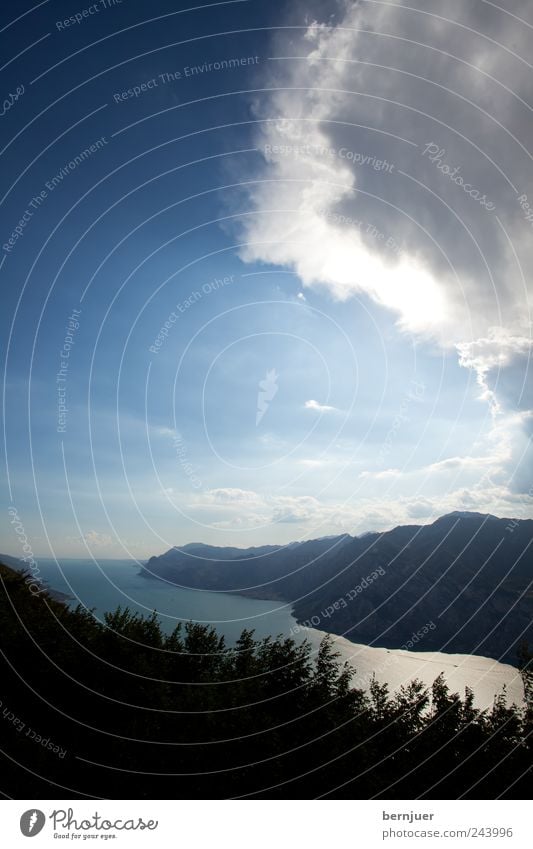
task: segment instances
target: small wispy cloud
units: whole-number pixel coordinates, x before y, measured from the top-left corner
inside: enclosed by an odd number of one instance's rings
[[[207,503],[225,504],[256,503],[259,498],[258,494],[253,491],[236,488],[226,487],[228,488],[218,488],[210,490],[206,493],[204,500]]]
[[[100,548],[108,547],[113,545],[113,540],[110,535],[93,530],[90,530],[82,536],[83,538],[90,547]]]
[[[312,399],[306,401],[304,405],[305,409],[315,410],[322,413],[337,413],[341,411],[337,408],[329,405],[321,404],[317,401]]]
[[[362,471],[359,475],[359,479],[378,480],[391,480],[397,478],[415,478],[424,476],[449,473],[454,474],[461,472],[472,472],[492,470],[496,470],[504,457],[503,453],[485,456],[456,456],[437,461],[433,463],[413,468],[389,468],[376,472],[369,470]]]
[[[390,468],[376,472],[366,470],[359,473],[359,478],[363,479],[382,480],[387,480],[396,478],[402,476],[402,474],[407,474],[407,472],[403,472],[399,469],[395,468]]]

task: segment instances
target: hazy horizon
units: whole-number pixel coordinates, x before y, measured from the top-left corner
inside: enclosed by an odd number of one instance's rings
[[[392,526],[373,530],[362,531],[358,534],[351,534],[347,531],[340,531],[336,534],[326,534],[321,537],[313,536],[298,537],[279,544],[266,542],[256,545],[240,545],[236,543],[211,543],[201,539],[192,539],[185,542],[177,542],[172,544],[168,548],[153,552],[145,556],[138,556],[132,553],[129,557],[102,557],[96,552],[87,551],[87,556],[73,556],[56,552],[55,554],[38,552],[33,552],[33,556],[37,559],[47,559],[52,560],[57,559],[86,561],[93,559],[99,562],[109,561],[146,561],[153,556],[158,556],[173,548],[183,548],[193,545],[203,545],[217,547],[232,547],[247,550],[251,548],[271,545],[283,548],[303,542],[326,538],[335,538],[346,534],[353,537],[376,533],[386,533],[398,525],[390,525]],[[428,518],[426,521],[412,521],[407,524],[414,526],[422,526],[431,524],[442,516]],[[19,559],[23,559],[23,553],[14,549],[12,551],[2,550],[0,554]],[[511,521],[517,521],[516,517],[510,516],[498,516],[494,515],[493,518],[499,518]],[[462,511],[474,515],[479,515],[474,511]],[[492,514],[478,514],[490,517]],[[457,511],[451,511],[451,513],[442,515],[449,515]]]

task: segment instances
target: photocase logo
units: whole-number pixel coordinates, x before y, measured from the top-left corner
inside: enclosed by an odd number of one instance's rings
[[[44,813],[37,809],[31,809],[22,814],[20,821],[20,828],[23,835],[27,837],[33,837],[40,833],[44,826],[46,819]]]
[[[270,369],[266,374],[265,378],[259,382],[259,390],[257,400],[256,427],[257,427],[268,409],[270,403],[277,393],[279,388],[277,383],[278,375],[275,369]]]

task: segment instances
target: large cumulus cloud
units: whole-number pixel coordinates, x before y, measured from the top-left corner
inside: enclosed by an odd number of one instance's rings
[[[297,272],[305,286],[326,288],[338,300],[361,292],[397,315],[399,329],[438,343],[444,349],[457,349],[461,365],[476,372],[480,390],[491,403],[496,432],[506,444],[505,461],[510,490],[530,493],[532,420],[531,333],[533,214],[533,161],[528,146],[532,128],[533,22],[528,0],[514,0],[503,9],[484,0],[443,4],[430,0],[408,9],[395,2],[350,2],[317,5],[302,28],[303,12],[294,9],[273,45],[264,84],[271,92],[258,98],[254,109],[259,120],[256,141],[261,163],[252,176],[256,181],[247,189],[243,259],[289,266]]]

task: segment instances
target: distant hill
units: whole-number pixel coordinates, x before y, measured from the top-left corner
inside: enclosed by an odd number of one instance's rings
[[[26,563],[22,559],[0,553],[0,563],[1,563],[19,572],[30,572]],[[73,597],[51,587],[46,582],[38,580],[38,583],[41,583],[51,597],[58,601],[67,601]]]
[[[186,587],[240,593],[248,596],[292,601],[298,621],[345,636],[355,642],[385,647],[484,655],[516,664],[518,650],[525,639],[533,643],[533,520],[512,520],[474,513],[455,512],[424,526],[401,526],[384,533],[369,533],[359,537],[344,535],[291,544],[285,547],[267,546],[247,549],[219,548],[198,543],[174,548],[159,557],[152,557],[141,571],[144,575]]]

